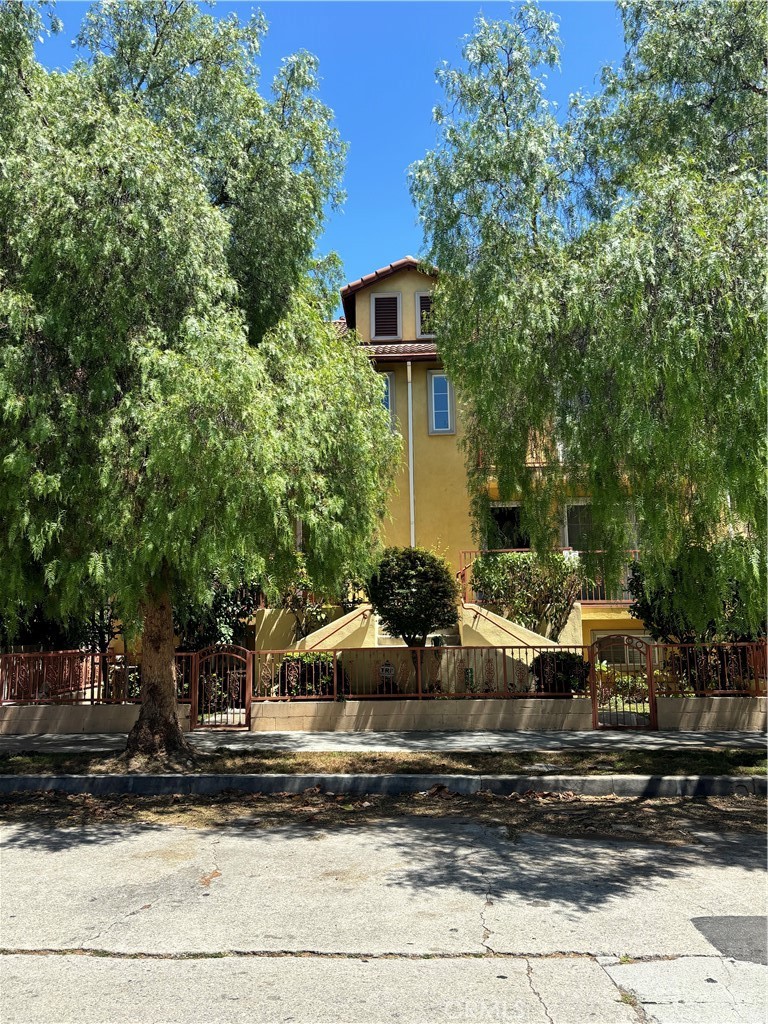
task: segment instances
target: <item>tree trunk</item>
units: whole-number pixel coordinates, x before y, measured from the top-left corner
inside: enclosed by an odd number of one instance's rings
[[[128,736],[127,753],[155,754],[192,751],[180,728],[177,711],[175,657],[172,605],[168,590],[154,591],[150,590],[144,603],[141,664],[142,670],[142,702],[139,718]]]

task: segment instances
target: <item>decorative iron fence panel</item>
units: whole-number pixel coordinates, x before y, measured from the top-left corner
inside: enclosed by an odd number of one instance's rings
[[[765,696],[768,665],[765,641],[753,643],[677,645],[648,643],[634,636],[618,635],[601,638],[590,646],[408,647],[384,647],[355,649],[250,651],[237,647],[217,647],[176,654],[177,700],[190,703],[191,726],[249,726],[251,701],[274,701],[515,699],[538,698],[591,701],[594,728],[657,728],[657,696],[737,698]],[[135,703],[141,701],[141,667],[137,660],[122,653],[60,652],[0,654],[0,704],[104,704]]]

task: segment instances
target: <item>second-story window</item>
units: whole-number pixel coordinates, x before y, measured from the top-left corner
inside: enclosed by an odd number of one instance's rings
[[[429,371],[428,378],[429,434],[451,434],[455,432],[455,420],[453,388],[446,375],[441,371]]]
[[[371,337],[378,340],[397,339],[402,336],[400,293],[378,293],[371,296]]]
[[[581,501],[568,505],[566,511],[564,545],[578,551],[586,551],[590,549],[590,543],[589,539],[592,528],[591,506],[588,501]]]
[[[416,326],[416,337],[423,338],[433,337],[434,334],[431,322],[432,308],[432,294],[427,292],[416,292],[415,297],[416,317],[417,321]]]
[[[492,525],[489,531],[489,547],[501,549],[530,549],[530,538],[527,532],[522,528],[521,508],[519,503],[494,503],[490,511]]]
[[[385,388],[384,394],[382,400],[383,404],[389,415],[391,429],[395,431],[395,393],[394,372],[383,372],[382,376],[384,380]]]

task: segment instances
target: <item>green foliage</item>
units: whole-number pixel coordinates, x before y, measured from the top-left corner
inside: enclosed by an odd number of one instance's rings
[[[119,633],[118,625],[112,616],[110,607],[106,605],[86,617],[63,620],[52,619],[47,616],[44,609],[38,606],[26,611],[22,618],[0,619],[0,651],[21,647],[49,651],[83,650],[106,651],[110,643]]]
[[[232,587],[224,587],[218,579],[213,579],[213,596],[210,604],[174,609],[175,630],[179,638],[177,650],[195,651],[217,644],[228,644],[243,645],[245,623],[261,605],[263,598],[261,587],[254,583],[245,583]]]
[[[333,695],[334,664],[335,655],[327,652],[292,652],[284,655],[278,672],[279,695],[291,697],[327,697]],[[337,697],[342,698],[350,692],[349,678],[337,662]]]
[[[452,627],[456,624],[459,586],[447,562],[426,549],[389,547],[385,550],[367,588],[370,601],[375,611],[390,634],[400,636],[409,647],[425,646],[428,634],[438,629]]]
[[[343,574],[364,567],[386,502],[398,450],[380,401],[382,384],[353,338],[340,338],[324,318],[322,281],[333,269],[312,256],[325,208],[337,200],[342,146],[316,91],[315,61],[307,54],[287,59],[266,98],[257,90],[260,17],[242,26],[234,16],[216,22],[191,4],[152,2],[94,5],[81,32],[92,58],[66,73],[48,73],[32,59],[33,17],[17,3],[0,6],[0,93],[15,114],[0,119],[0,438],[0,615],[44,603],[56,617],[77,616],[95,606],[94,592],[111,594],[116,616],[135,629],[155,596],[168,591],[177,610],[203,607],[265,576],[287,583],[296,572],[295,522],[303,520],[306,568],[319,588],[336,586]]]
[[[667,574],[661,579],[648,576],[641,561],[634,565],[627,585],[633,600],[629,613],[642,621],[654,640],[670,643],[697,643],[753,640],[765,635],[765,614],[759,602],[766,589],[766,551],[742,537],[716,543],[711,548],[691,547],[681,552]]]
[[[491,553],[478,557],[472,564],[472,589],[482,596],[483,603],[492,610],[544,636],[557,639],[565,626],[586,578],[580,559],[574,555],[551,553],[543,555],[510,552],[506,553]]]
[[[442,270],[433,308],[434,327],[444,362],[468,411],[468,464],[479,524],[488,516],[487,477],[497,476],[500,500],[522,499],[527,530],[537,551],[555,546],[564,504],[572,494],[591,494],[593,528],[588,547],[600,552],[607,586],[617,583],[625,548],[640,546],[648,570],[660,577],[693,542],[709,548],[731,525],[766,545],[764,311],[766,16],[763,5],[713,0],[666,5],[639,0],[620,4],[628,48],[622,67],[604,72],[602,92],[592,100],[577,96],[568,118],[559,118],[546,97],[545,73],[558,67],[557,24],[535,4],[522,4],[510,22],[478,21],[464,48],[464,65],[439,71],[446,104],[437,110],[438,145],[412,169],[411,188],[424,224],[428,258]],[[536,473],[525,467],[532,442],[545,454],[546,466]]]
[[[572,697],[573,692],[581,693],[588,692],[590,665],[579,653],[555,650],[542,652],[533,659],[530,667],[534,680],[534,692],[546,695],[561,695],[565,698]]]
[[[326,623],[328,619],[328,605],[314,593],[314,586],[302,558],[298,556],[296,573],[288,586],[279,597],[279,606],[293,615],[296,622],[296,634],[298,638],[303,638]]]

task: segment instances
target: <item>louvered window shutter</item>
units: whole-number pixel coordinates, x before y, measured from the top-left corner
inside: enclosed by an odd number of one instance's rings
[[[424,336],[433,334],[431,323],[432,296],[427,294],[423,294],[419,296],[419,321],[420,335]]]
[[[398,322],[398,296],[374,296],[374,333],[376,337],[383,338],[390,337],[395,338],[399,337]]]

